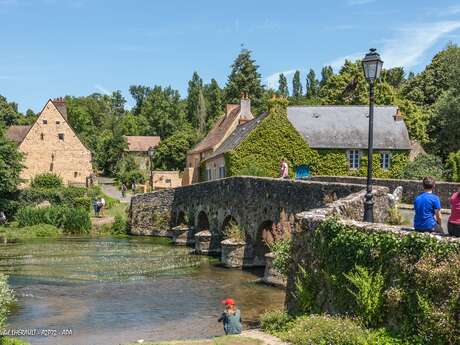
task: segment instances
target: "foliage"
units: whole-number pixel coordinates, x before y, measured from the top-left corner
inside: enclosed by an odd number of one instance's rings
[[[127,221],[120,215],[116,215],[114,221],[114,222],[111,227],[111,233],[115,235],[127,235],[128,233]]]
[[[300,76],[300,71],[296,70],[298,71],[295,71],[292,82],[293,86],[292,96],[295,98],[297,98],[301,97],[303,93],[302,88],[302,86]]]
[[[414,161],[408,163],[402,173],[402,178],[409,179],[418,180],[422,179],[427,176],[431,176],[438,180],[443,180],[445,173],[443,165],[441,159],[433,155],[427,154],[419,154]]]
[[[401,225],[405,224],[405,220],[400,210],[396,205],[395,207],[388,208],[388,217],[385,222],[391,225]]]
[[[269,176],[269,172],[268,172],[262,167],[258,165],[258,163],[255,158],[253,159],[249,159],[249,165],[248,165],[244,167],[239,171],[239,175],[244,176],[256,176],[260,177]]]
[[[287,161],[290,167],[292,167],[304,164],[314,166],[317,160],[318,155],[316,151],[310,149],[308,145],[300,134],[294,128],[287,118],[286,111],[286,107],[287,101],[283,99],[272,99],[270,103],[269,113],[261,122],[247,137],[242,143],[233,150],[225,154],[227,174],[227,176],[241,175],[243,172],[247,172],[248,167],[254,166],[266,176],[278,177],[280,160],[284,157]],[[294,175],[294,169],[290,169],[290,176]]]
[[[17,198],[21,206],[34,206],[43,202],[43,201],[47,201],[54,205],[64,205],[68,207],[84,208],[88,210],[90,207],[91,201],[91,197],[95,197],[99,192],[95,188],[87,190],[86,188],[78,187],[63,187],[59,188],[29,188],[21,190],[18,195]]]
[[[7,315],[10,307],[16,301],[13,290],[9,288],[7,281],[7,276],[1,273],[0,274],[0,331],[5,324]]]
[[[194,72],[192,78],[188,83],[187,110],[186,108],[187,115],[187,119],[193,128],[198,129],[199,127],[200,120],[198,112],[200,93],[202,96],[203,86],[203,81],[199,76],[197,72]]]
[[[259,113],[258,109],[261,107],[262,99],[264,90],[261,84],[261,76],[258,71],[258,67],[251,55],[251,51],[243,48],[233,63],[231,69],[224,92],[224,98],[226,103],[239,103],[241,97],[241,93],[245,92],[251,100],[253,108],[254,108],[253,113]]]
[[[117,163],[116,174],[116,179],[120,184],[124,184],[129,187],[134,183],[143,183],[145,179],[134,159],[131,155],[127,155]]]
[[[161,141],[155,152],[154,161],[154,165],[155,169],[168,170],[182,170],[185,168],[186,160],[186,154],[196,141],[198,138],[195,132],[190,128],[186,127],[178,131],[168,138]]]
[[[42,208],[26,207],[19,209],[16,215],[16,220],[18,223],[19,227],[23,227],[41,224],[50,224],[62,229],[67,233],[75,234],[82,233],[87,233],[91,227],[91,223],[88,211],[80,208],[71,208],[63,206],[50,206],[52,207]]]
[[[20,116],[17,109],[17,104],[12,102],[8,102],[6,98],[4,96],[0,95],[0,127],[7,127],[18,123]]]
[[[274,310],[264,313],[261,318],[261,328],[266,332],[271,334],[275,334],[287,331],[290,326],[290,322],[294,318],[284,310]]]
[[[271,252],[274,254],[273,267],[284,276],[287,276],[289,268],[291,261],[291,251],[292,243],[290,238],[285,238],[287,239],[282,239],[274,241],[268,244]]]
[[[101,134],[97,140],[95,147],[95,155],[94,160],[98,168],[106,175],[111,176],[115,173],[117,164],[122,158],[124,151],[128,148],[126,139],[122,136],[120,130],[114,132],[110,130],[104,130]]]
[[[307,74],[306,83],[306,98],[311,99],[312,99],[318,96],[319,90],[319,82],[316,78],[316,75],[313,69],[310,69],[309,73]]]
[[[239,242],[246,242],[246,233],[236,222],[232,221],[231,220],[224,230],[223,233],[224,238],[233,240]]]
[[[278,88],[278,92],[281,96],[288,97],[289,95],[289,91],[287,83],[287,79],[283,73],[280,73],[279,77]]]
[[[450,153],[446,162],[447,167],[447,171],[449,175],[449,179],[452,181],[456,182],[460,182],[460,149],[459,151]]]
[[[382,291],[384,283],[384,279],[380,271],[370,272],[367,268],[357,265],[354,270],[348,274],[344,273],[344,275],[353,286],[353,288],[347,288],[354,298],[357,306],[357,311],[358,315],[362,316],[364,323],[369,326],[378,325],[381,313],[381,309],[383,302],[383,296]]]
[[[223,98],[222,91],[215,79],[211,79],[211,83],[204,86],[204,92],[207,103],[206,104],[207,113],[206,126],[206,130],[209,131],[212,127],[219,116],[221,116],[223,109]]]
[[[417,140],[421,144],[425,144],[429,142],[428,129],[430,118],[429,111],[419,106],[415,102],[405,99],[399,99],[399,98],[395,100],[395,103],[399,108],[403,117],[408,130],[409,136],[412,140]]]
[[[31,180],[31,187],[34,188],[48,188],[46,189],[55,188],[59,188],[63,186],[63,181],[61,177],[54,173],[45,173],[37,175]]]
[[[10,193],[15,192],[20,181],[20,172],[22,168],[23,155],[18,150],[15,144],[7,139],[4,131],[0,124],[0,199],[4,199],[8,197]]]
[[[0,345],[29,345],[31,344],[27,342],[17,338],[5,337],[0,337]]]
[[[56,227],[52,225],[44,224],[35,225],[23,227],[16,227],[12,226],[6,227],[0,227],[0,237],[4,238],[8,242],[14,242],[21,241],[38,238],[55,238],[59,237],[62,233],[62,231]]]
[[[456,317],[460,303],[460,248],[457,243],[440,240],[418,233],[402,235],[391,232],[376,232],[339,223],[331,218],[319,226],[304,242],[308,247],[303,249],[311,259],[298,271],[296,288],[293,300],[296,304],[297,312],[324,312],[333,311],[338,314],[358,316],[373,326],[385,326],[405,337],[415,337],[423,344],[433,344],[434,338],[438,344],[452,345],[458,343],[460,335],[459,321]],[[350,299],[349,290],[354,291],[356,299]]]

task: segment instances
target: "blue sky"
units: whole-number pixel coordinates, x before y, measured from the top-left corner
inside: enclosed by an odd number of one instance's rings
[[[196,70],[206,82],[213,78],[224,86],[232,62],[243,45],[253,51],[265,84],[276,87],[279,72],[285,72],[289,77],[297,69],[301,69],[303,80],[309,68],[314,68],[318,73],[323,65],[332,64],[337,69],[346,57],[353,58],[361,57],[371,47],[376,47],[382,55],[385,67],[402,66],[409,70],[420,71],[430,60],[435,52],[445,47],[448,42],[460,43],[460,4],[453,0],[390,0],[250,1],[169,0],[165,1],[149,0],[0,0],[0,93],[12,101],[18,102],[21,111],[31,108],[38,112],[47,99],[69,94],[78,96],[121,89],[129,105],[133,105],[127,89],[134,84],[171,86],[180,90],[182,97],[186,94],[187,82]]]

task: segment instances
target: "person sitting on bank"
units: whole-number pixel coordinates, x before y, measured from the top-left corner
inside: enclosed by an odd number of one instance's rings
[[[416,231],[423,232],[441,232],[442,234],[441,204],[439,197],[432,192],[435,185],[435,181],[433,177],[428,176],[423,179],[423,185],[424,191],[417,196],[414,202],[414,208],[415,212],[414,221],[414,227]]]
[[[233,334],[240,334],[242,331],[241,316],[240,312],[237,308],[233,299],[229,298],[221,302],[225,305],[225,309],[221,316],[218,320],[218,322],[223,322],[224,331],[226,335]]]
[[[448,231],[449,235],[457,237],[460,237],[460,186],[459,186],[456,192],[453,193],[450,199],[451,210],[451,214],[448,220]]]

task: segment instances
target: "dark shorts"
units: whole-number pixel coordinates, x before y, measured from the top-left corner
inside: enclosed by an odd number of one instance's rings
[[[448,222],[448,231],[449,235],[457,237],[460,237],[460,224],[456,224]]]
[[[422,232],[439,233],[443,234],[443,230],[442,227],[438,224],[437,224],[431,229],[414,229],[418,232]]]

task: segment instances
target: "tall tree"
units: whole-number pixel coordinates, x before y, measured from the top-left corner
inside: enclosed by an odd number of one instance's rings
[[[302,96],[303,93],[302,88],[301,80],[300,75],[300,71],[297,70],[294,74],[292,84],[293,82],[292,96],[297,98]]]
[[[319,82],[316,78],[316,75],[313,69],[310,69],[309,73],[307,74],[306,83],[306,97],[310,99],[311,99],[318,96],[319,90]]]
[[[223,107],[223,99],[222,91],[215,79],[211,79],[210,84],[205,85],[204,90],[205,96],[207,103],[207,113],[206,126],[206,130],[209,130],[213,125],[215,121],[218,117],[222,115]]]
[[[19,119],[20,115],[17,110],[17,104],[12,102],[8,102],[6,98],[5,97],[0,95],[0,124],[2,124],[7,127],[17,123]]]
[[[0,203],[5,203],[4,199],[8,197],[8,195],[16,190],[18,185],[21,181],[19,176],[22,168],[22,162],[23,156],[18,150],[15,144],[6,138],[5,132],[3,128],[0,128]]]
[[[333,70],[331,66],[324,66],[321,71],[321,76],[320,87],[327,83],[328,80],[334,75]]]
[[[200,121],[198,112],[199,102],[199,96],[203,89],[203,82],[197,72],[194,72],[192,78],[188,83],[187,109],[187,118],[189,122],[194,128],[198,129],[200,125]]]
[[[131,95],[134,99],[136,103],[132,110],[133,114],[135,115],[139,115],[141,111],[144,102],[148,94],[151,92],[151,88],[149,87],[138,85],[132,85],[129,87],[129,91]]]
[[[393,67],[395,68],[385,69],[382,71],[381,78],[397,89],[402,85],[405,80],[405,75],[404,68],[402,67]]]
[[[113,94],[110,96],[110,100],[111,110],[112,114],[118,117],[122,116],[125,113],[124,106],[126,102],[125,98],[122,95],[120,90],[117,90],[111,93]]]
[[[207,112],[206,107],[206,102],[203,91],[203,88],[200,88],[199,90],[197,107],[196,114],[197,112],[198,124],[198,131],[201,135],[204,134],[206,127]]]
[[[251,51],[243,48],[232,65],[230,75],[229,74],[225,90],[225,103],[239,103],[241,97],[241,93],[246,92],[250,98],[255,111],[252,112],[256,114],[261,106],[264,89],[261,83],[261,76],[258,70],[258,66],[255,61],[251,56]]]
[[[279,82],[278,89],[278,93],[283,96],[288,97],[289,95],[289,93],[287,79],[283,73],[282,72],[279,76]]]

